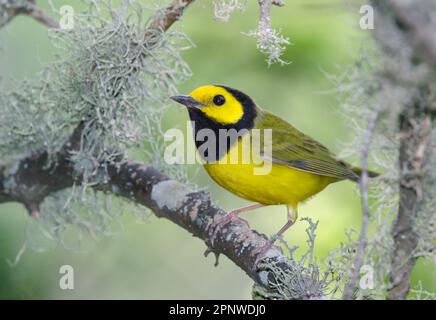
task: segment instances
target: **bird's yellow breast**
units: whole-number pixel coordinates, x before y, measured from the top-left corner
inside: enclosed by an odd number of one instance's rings
[[[254,169],[265,165],[258,162],[249,161],[248,163],[244,163],[241,156],[245,147],[241,140],[233,146],[220,162],[204,164],[205,169],[214,181],[229,191],[245,199],[267,205],[276,205],[283,204],[290,205],[296,209],[299,202],[303,201],[314,195],[322,190],[329,184],[336,181],[332,178],[309,173],[300,170],[294,169],[288,166],[271,163],[271,170],[266,174],[256,174]],[[236,163],[230,163],[231,159],[238,159]]]

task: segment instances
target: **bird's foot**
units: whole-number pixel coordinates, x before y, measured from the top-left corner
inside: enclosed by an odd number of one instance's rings
[[[275,241],[278,239],[275,237],[271,238],[273,239],[267,240],[266,240],[265,244],[254,250],[252,254],[256,256],[255,265],[256,266],[265,258],[268,251],[272,248],[275,243]]]
[[[212,233],[211,238],[211,243],[213,247],[215,241],[218,234],[226,224],[227,224],[237,217],[237,212],[238,211],[234,210],[219,218],[211,224],[210,229]]]

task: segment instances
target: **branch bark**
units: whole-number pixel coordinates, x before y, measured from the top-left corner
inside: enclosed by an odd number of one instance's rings
[[[423,196],[423,182],[425,159],[426,152],[429,146],[431,130],[431,116],[425,112],[421,102],[414,101],[414,105],[409,106],[403,113],[400,118],[400,123],[401,141],[399,159],[400,169],[400,199],[398,215],[392,229],[392,233],[394,241],[394,250],[392,256],[392,270],[390,276],[392,286],[388,293],[388,299],[406,299],[408,293],[410,288],[410,274],[416,262],[417,258],[414,254],[418,241],[419,237],[414,227],[414,222],[419,212],[420,206]]]
[[[163,12],[159,14],[154,17],[149,25],[149,30],[156,30],[165,31],[169,29],[174,23],[179,20],[183,13],[186,7],[187,7],[195,0],[174,0],[170,6],[163,10]]]

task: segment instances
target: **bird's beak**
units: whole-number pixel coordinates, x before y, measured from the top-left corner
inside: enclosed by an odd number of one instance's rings
[[[206,105],[196,100],[190,96],[181,95],[179,96],[175,96],[169,97],[173,100],[189,108],[197,108],[203,106],[205,106]]]

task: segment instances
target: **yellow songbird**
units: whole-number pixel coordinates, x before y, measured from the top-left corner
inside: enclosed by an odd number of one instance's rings
[[[359,182],[361,170],[337,159],[326,147],[298,130],[281,118],[267,111],[262,110],[249,96],[237,90],[221,85],[208,85],[197,88],[187,96],[176,96],[170,97],[175,101],[186,106],[195,130],[195,137],[204,129],[216,135],[216,148],[203,153],[204,167],[213,180],[226,189],[242,198],[255,202],[256,204],[233,210],[217,223],[216,232],[225,224],[242,212],[268,205],[288,205],[288,221],[277,233],[275,237],[267,245],[268,249],[276,238],[281,235],[296,221],[298,204],[318,193],[331,183],[346,179]],[[194,140],[198,150],[203,149],[204,138]],[[219,138],[220,134],[233,130],[224,140]],[[376,177],[377,173],[369,172],[369,177]],[[245,152],[249,152],[249,159],[243,157]],[[254,137],[258,137],[259,143],[254,143]],[[269,131],[270,141],[266,138]]]

